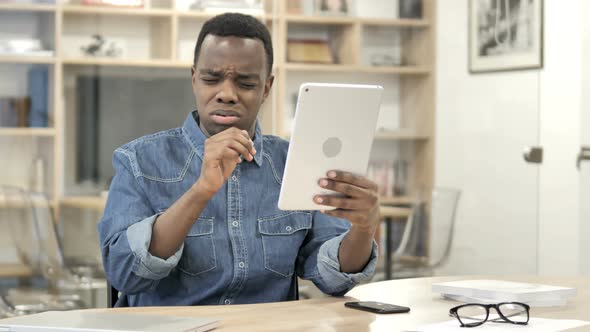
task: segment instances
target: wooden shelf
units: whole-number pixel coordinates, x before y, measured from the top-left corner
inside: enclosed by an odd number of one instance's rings
[[[95,6],[73,5],[64,5],[63,10],[64,14],[77,15],[105,15],[128,16],[153,17],[171,17],[174,12],[173,10],[169,9],[123,8],[103,6]]]
[[[193,10],[176,10],[175,13],[178,17],[183,18],[193,18],[208,19],[213,17],[217,15],[219,13],[212,12],[208,12]],[[262,21],[269,19],[272,19],[272,16],[264,15],[251,15]]]
[[[375,136],[375,140],[402,140],[415,141],[428,140],[429,136],[401,130],[397,131],[380,131],[376,132]]]
[[[83,209],[90,209],[99,211],[103,211],[105,207],[106,203],[106,198],[99,196],[71,196],[69,197],[65,197],[59,200],[62,207],[67,207]]]
[[[382,218],[390,218],[396,220],[404,220],[408,218],[411,214],[412,210],[411,208],[400,207],[382,206],[380,208],[380,213]]]
[[[41,12],[53,12],[56,10],[56,6],[52,4],[39,4],[31,3],[29,4],[25,3],[21,4],[15,3],[0,3],[0,11],[27,11],[36,12],[34,11]]]
[[[366,26],[384,26],[397,27],[418,28],[422,28],[429,27],[430,23],[426,20],[422,19],[393,19],[371,18],[359,18],[360,23]]]
[[[293,71],[304,71],[327,72],[358,73],[392,74],[405,75],[426,75],[430,73],[430,70],[424,67],[412,66],[388,67],[380,67],[362,66],[352,65],[330,64],[314,64],[292,63],[287,63],[284,65],[286,70]]]
[[[425,256],[410,256],[406,255],[404,256],[398,256],[394,258],[396,262],[397,261],[404,264],[421,265],[428,263],[429,258]]]
[[[5,136],[35,136],[50,137],[55,136],[56,132],[54,128],[5,128],[7,127],[1,128],[0,126],[0,137]]]
[[[165,68],[184,68],[189,69],[191,65],[190,62],[175,61],[163,59],[159,60],[139,60],[123,59],[101,58],[67,58],[62,61],[66,65],[81,65],[104,66],[134,67],[142,67]]]
[[[385,26],[396,27],[419,28],[429,27],[430,23],[426,20],[422,19],[398,19],[376,18],[345,16],[318,16],[296,15],[287,15],[285,20],[289,23],[306,24],[331,25],[342,25],[361,24],[367,26]]]
[[[381,196],[380,199],[380,204],[385,205],[412,205],[415,201],[412,197],[408,196]]]
[[[0,262],[0,278],[13,277],[28,277],[32,276],[33,272],[31,268],[25,265],[19,264],[1,264]]]
[[[348,16],[317,16],[295,15],[286,15],[286,21],[289,23],[312,24],[333,25],[348,25],[356,23],[358,20],[357,18]]]
[[[10,55],[0,55],[0,63],[28,64],[55,64],[56,60],[55,57],[39,56],[32,56]]]

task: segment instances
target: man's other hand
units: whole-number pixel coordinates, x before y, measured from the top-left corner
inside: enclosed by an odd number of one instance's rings
[[[319,180],[318,183],[322,188],[329,189],[344,195],[344,197],[325,195],[318,195],[314,197],[314,202],[321,205],[336,207],[336,210],[327,210],[322,212],[328,215],[349,220],[353,228],[373,235],[379,222],[379,198],[377,190],[377,184],[365,177],[342,171],[332,170],[327,173],[327,177]]]

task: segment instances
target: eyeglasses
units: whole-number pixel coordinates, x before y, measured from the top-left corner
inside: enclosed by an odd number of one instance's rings
[[[458,319],[462,327],[475,327],[483,324],[488,321],[490,308],[494,308],[500,316],[489,320],[492,322],[505,323],[509,323],[521,325],[527,325],[529,320],[529,314],[530,306],[524,303],[516,302],[502,302],[504,303],[492,304],[478,304],[474,303],[457,306],[450,309],[449,315]]]

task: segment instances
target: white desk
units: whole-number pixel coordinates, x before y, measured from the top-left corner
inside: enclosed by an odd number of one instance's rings
[[[431,283],[436,282],[478,278],[484,277],[445,277],[443,278],[427,278],[386,281],[359,286],[348,293],[347,297],[318,299],[276,303],[244,305],[216,306],[125,308],[107,309],[96,309],[124,312],[146,313],[166,315],[218,317],[221,321],[220,328],[215,331],[352,331],[356,332],[367,331],[396,331],[425,324],[452,320],[448,315],[449,309],[459,303],[443,300],[431,292]],[[531,308],[531,317],[590,320],[590,277],[565,278],[516,277],[495,278],[496,279],[541,283],[576,287],[578,291],[577,296],[564,307],[546,308]],[[371,300],[409,306],[412,311],[407,314],[378,315],[367,312],[345,308],[343,303],[355,299],[362,300]],[[590,327],[584,327],[571,331],[590,331]]]

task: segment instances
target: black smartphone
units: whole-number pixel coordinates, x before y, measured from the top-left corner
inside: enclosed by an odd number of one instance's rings
[[[386,303],[371,301],[363,301],[361,302],[347,302],[343,305],[346,307],[382,314],[399,313],[406,313],[410,311],[409,307],[395,305]]]

